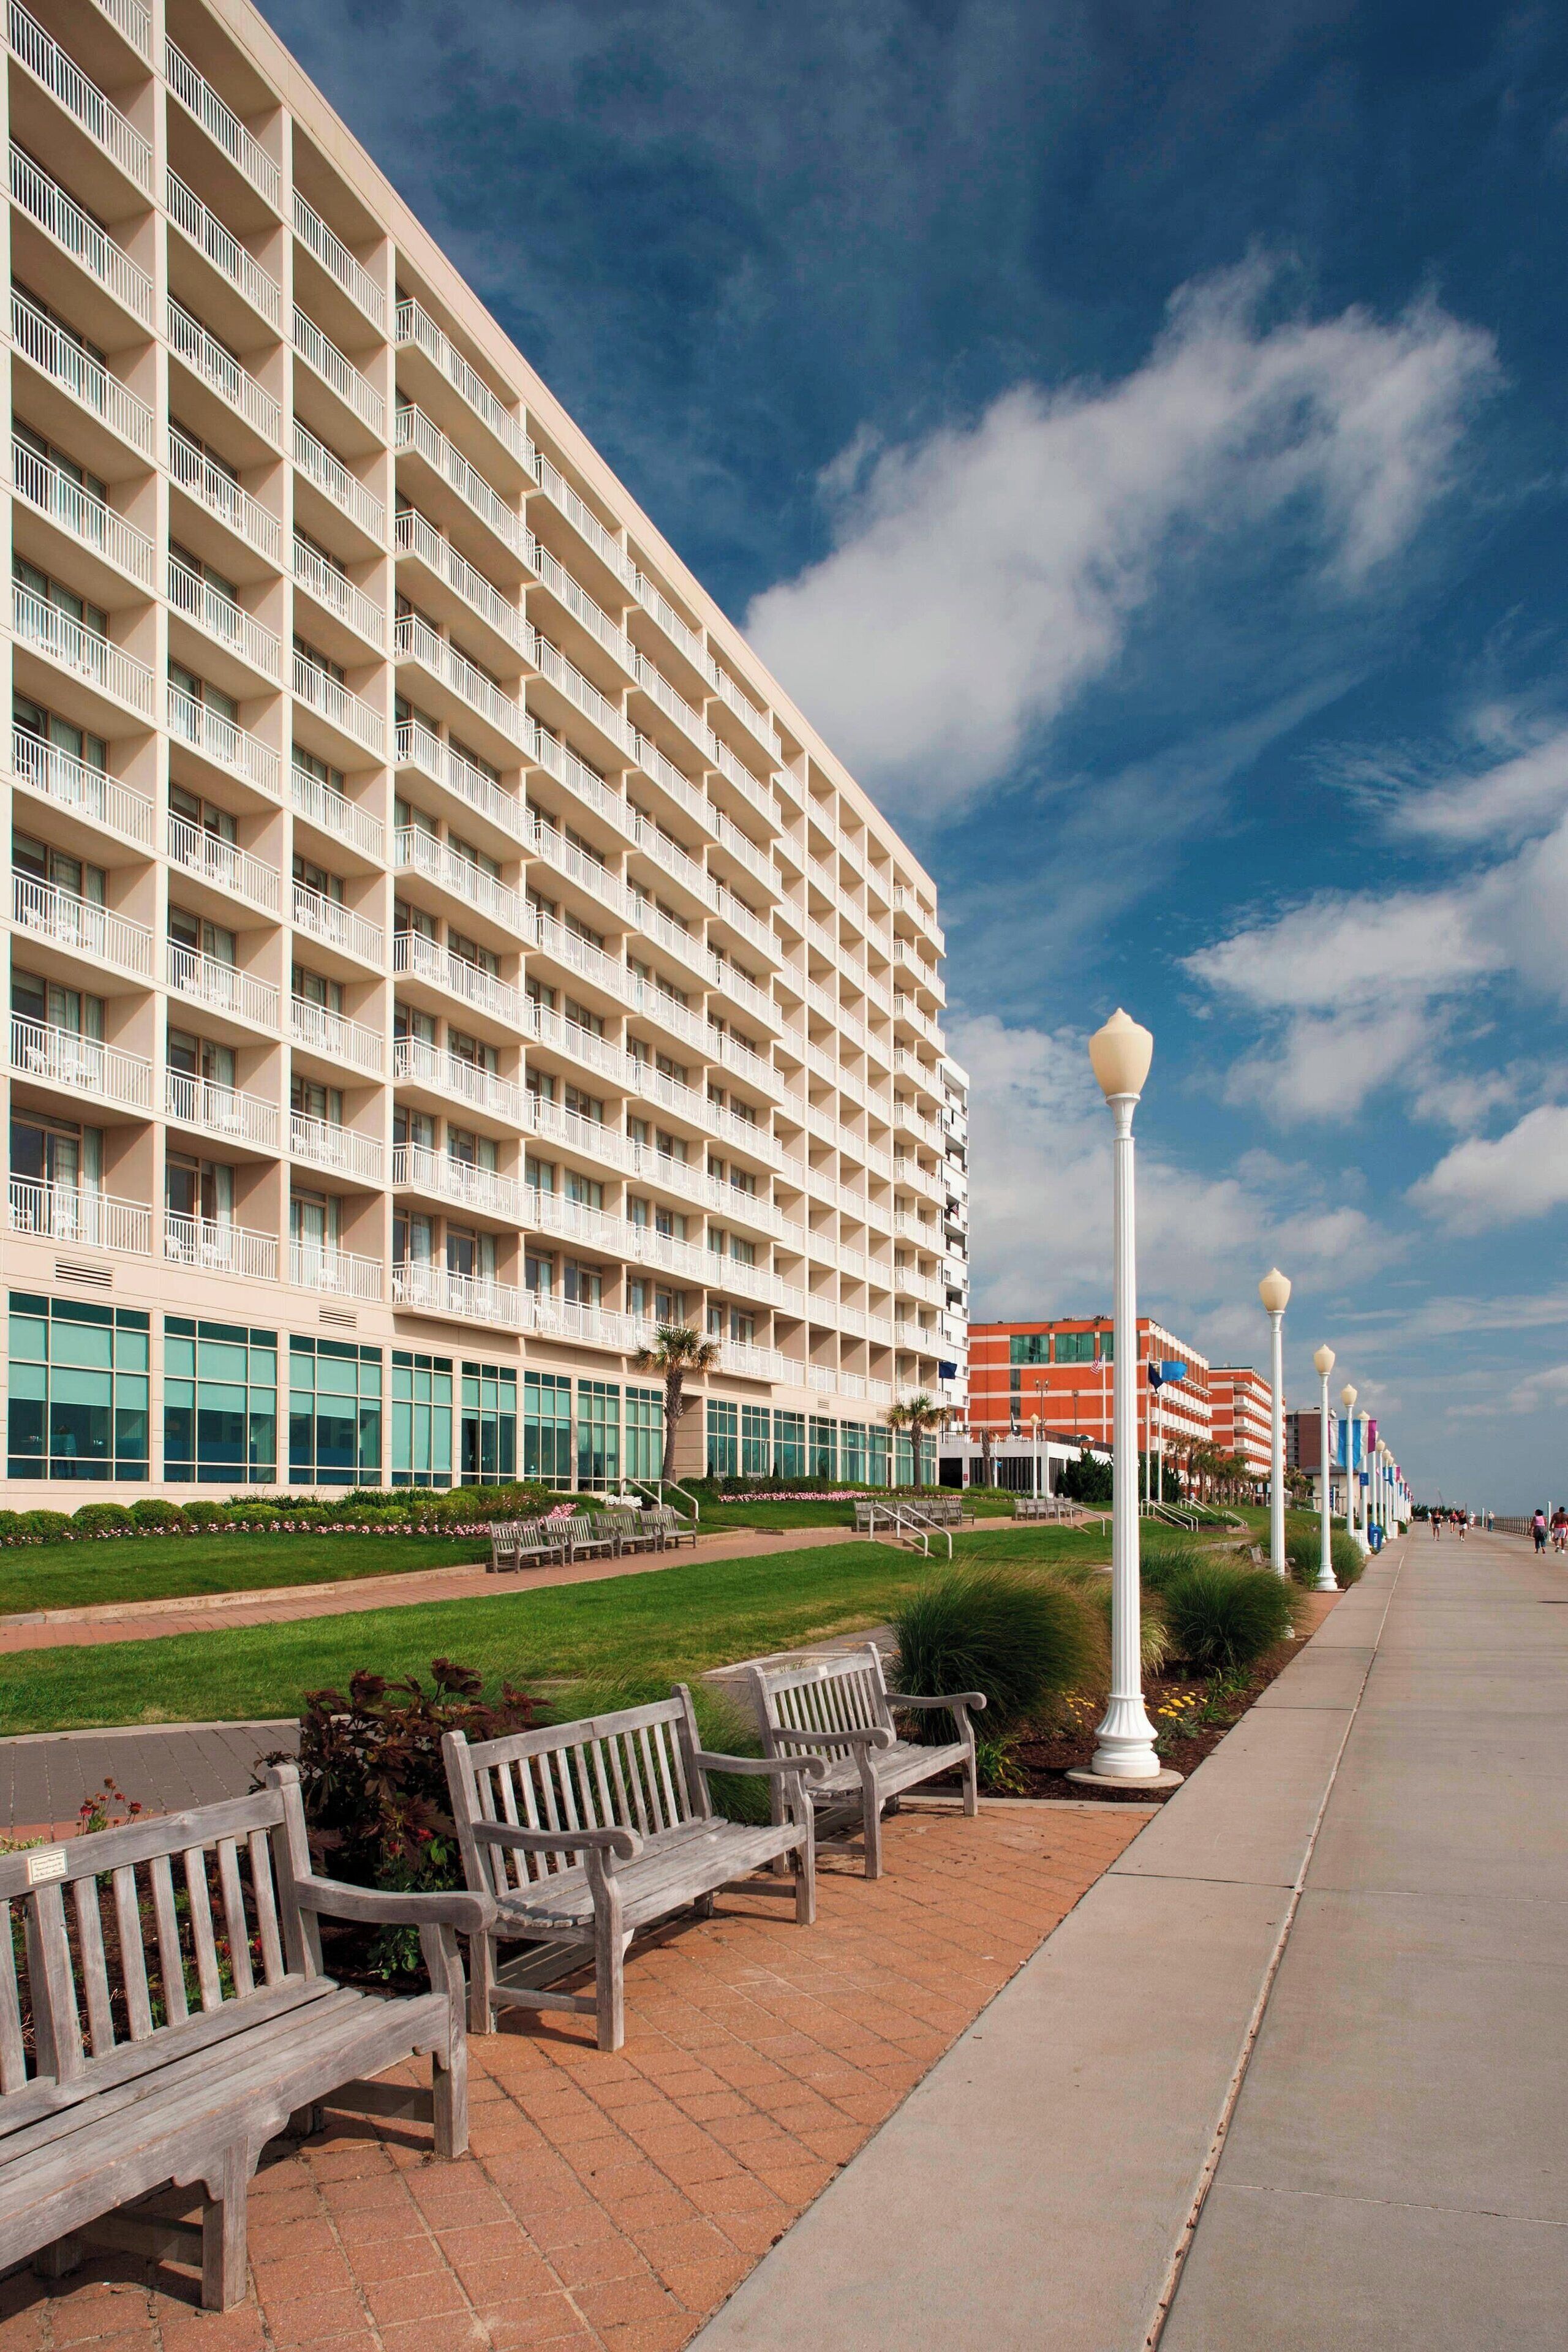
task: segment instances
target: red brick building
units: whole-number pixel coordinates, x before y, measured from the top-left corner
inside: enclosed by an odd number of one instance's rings
[[[1270,1475],[1271,1388],[1269,1382],[1253,1368],[1222,1367],[1209,1370],[1213,1443],[1222,1454],[1240,1456],[1254,1480],[1266,1484]]]
[[[1037,1418],[1044,1431],[1107,1444],[1110,1442],[1113,1367],[1113,1321],[1108,1317],[970,1323],[969,1432],[978,1441],[988,1428],[998,1439],[1016,1430],[1027,1436]],[[1138,1427],[1140,1450],[1148,1450],[1150,1427],[1148,1362],[1178,1360],[1188,1367],[1185,1379],[1159,1391],[1159,1423],[1166,1453],[1181,1459],[1192,1444],[1210,1442],[1212,1424],[1207,1360],[1152,1318],[1139,1318]]]

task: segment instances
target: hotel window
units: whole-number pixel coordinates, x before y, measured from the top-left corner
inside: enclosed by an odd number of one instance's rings
[[[565,1259],[563,1271],[563,1295],[566,1300],[588,1308],[597,1309],[602,1305],[603,1279],[600,1270],[572,1259]]]
[[[599,1491],[620,1483],[620,1391],[617,1384],[579,1379],[577,1385],[577,1486],[580,1492]]]
[[[630,1478],[646,1481],[657,1480],[661,1475],[663,1451],[663,1399],[661,1391],[627,1386],[625,1396],[625,1432],[626,1474]]]
[[[739,1407],[733,1402],[710,1399],[707,1404],[707,1471],[710,1478],[739,1475]]]
[[[489,1485],[510,1482],[517,1475],[518,1375],[515,1368],[465,1361],[461,1368],[460,1475],[463,1485]]]
[[[392,1355],[392,1486],[448,1488],[452,1482],[452,1418],[453,1386],[452,1360],[394,1349]]]
[[[573,1479],[571,1408],[571,1382],[566,1376],[526,1371],[523,1378],[522,1477],[554,1486],[570,1486]]]
[[[273,1484],[278,1475],[278,1339],[275,1331],[166,1316],[164,1319],[163,1476],[173,1483]]]
[[[96,1074],[104,1034],[104,1000],[16,969],[12,975],[12,1008],[16,1019],[48,1027],[77,1042],[74,1057],[58,1039],[55,1049],[61,1055],[60,1076],[84,1078]],[[50,1051],[46,1040],[29,1040],[25,1034],[14,1041],[14,1058],[23,1075],[28,1075],[36,1053],[41,1059]]]
[[[90,908],[101,908],[105,905],[106,871],[18,832],[13,835],[13,871],[41,890],[53,890]],[[86,927],[90,919],[80,915],[68,927],[62,919],[69,910],[59,908],[48,922],[52,934],[97,953],[96,934]],[[30,894],[16,893],[16,919],[24,925],[28,921]]]
[[[449,1272],[478,1282],[494,1283],[497,1272],[497,1238],[492,1233],[479,1232],[448,1223],[446,1233],[446,1264]]]
[[[383,1375],[381,1349],[345,1342],[294,1337],[289,1341],[289,1478],[295,1484],[348,1486],[381,1484]]]
[[[741,1471],[743,1475],[764,1477],[772,1473],[772,1415],[768,1408],[746,1405],[741,1408]]]
[[[810,1423],[810,1475],[833,1481],[837,1480],[838,1474],[837,1424],[830,1419],[813,1417]]]
[[[862,1424],[842,1423],[840,1427],[840,1475],[845,1484],[862,1485],[868,1482],[867,1430]]]
[[[802,1413],[780,1411],[774,1412],[774,1473],[781,1479],[797,1480],[805,1475],[805,1419]]]
[[[13,759],[17,773],[25,781],[47,781],[51,800],[78,803],[100,817],[105,814],[105,791],[102,780],[107,765],[107,747],[103,740],[53,714],[26,698],[16,694],[13,699]]]
[[[149,1475],[149,1316],[143,1312],[16,1293],[10,1296],[10,1392],[8,1427],[8,1468],[12,1478],[70,1481],[146,1481]]]
[[[12,1114],[10,1134],[10,1212],[12,1231],[45,1234],[58,1241],[97,1239],[97,1200],[102,1190],[102,1130],[29,1111]]]
[[[523,1261],[525,1289],[536,1297],[548,1299],[553,1295],[554,1260],[552,1254],[525,1250]]]
[[[572,1169],[566,1169],[563,1175],[563,1191],[565,1199],[595,1211],[603,1211],[603,1183]]]

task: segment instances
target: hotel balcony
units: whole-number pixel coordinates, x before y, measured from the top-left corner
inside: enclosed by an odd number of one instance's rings
[[[173,355],[274,452],[282,448],[282,416],[279,403],[232,355],[182,303],[171,297],[167,308],[167,333]]]
[[[48,260],[51,252],[66,257],[85,278],[80,302],[92,339],[110,348],[134,339],[127,324],[151,333],[154,311],[153,281],[64,188],[14,143],[10,147],[10,190],[16,210],[41,233],[46,250],[38,253],[34,240],[15,222],[16,261],[27,277],[40,276],[63,288],[58,270]]]
[[[276,1101],[173,1069],[165,1069],[165,1110],[170,1120],[202,1134],[265,1152],[276,1152],[279,1147],[280,1114]]]
[[[393,1043],[393,1077],[395,1084],[447,1108],[455,1101],[513,1128],[531,1124],[530,1097],[525,1087],[418,1038],[402,1037]]]
[[[87,824],[116,835],[121,841],[151,851],[154,834],[154,803],[96,767],[19,728],[13,730],[12,748],[13,772],[16,782]]]
[[[172,169],[166,173],[166,205],[169,217],[193,247],[227,285],[235,289],[271,330],[278,331],[281,322],[282,299],[279,285],[230,231]],[[176,268],[175,257],[171,254],[171,274]]]
[[[289,1001],[289,1033],[292,1043],[330,1066],[350,1068],[367,1076],[379,1076],[384,1063],[384,1039],[380,1032],[295,994]]]
[[[447,617],[453,617],[445,591],[462,607],[462,617],[476,616],[500,644],[492,657],[516,667],[512,656],[523,654],[527,624],[520,608],[509,599],[420,513],[405,508],[395,516],[395,535],[397,553],[422,566],[426,580],[410,588],[420,603],[430,601],[429,583],[437,583],[437,600],[447,606]]]
[[[465,1275],[428,1261],[407,1261],[393,1265],[393,1305],[438,1318],[510,1329],[528,1328],[523,1308],[530,1294],[490,1279]]]
[[[384,502],[372,492],[297,418],[294,425],[294,457],[296,468],[343,516],[347,518],[379,553],[385,543],[385,509]]]
[[[196,752],[227,775],[237,778],[274,801],[279,796],[280,765],[277,752],[253,734],[171,683],[165,686],[166,721],[173,742]]]
[[[449,1154],[415,1144],[396,1144],[392,1150],[392,1182],[395,1188],[409,1190],[515,1226],[521,1214],[522,1189],[516,1180],[452,1158]]]
[[[296,188],[293,196],[293,223],[295,235],[328,276],[331,278],[384,338],[386,331],[387,314],[384,292]]]
[[[278,636],[232,599],[172,554],[167,565],[167,594],[172,610],[200,631],[208,646],[219,649],[227,661],[240,666],[240,676],[225,677],[225,684],[238,694],[255,696],[258,690],[256,679],[276,686],[282,682],[282,651]]]
[[[153,1065],[148,1058],[58,1027],[14,1014],[11,1021],[11,1066],[15,1076],[64,1090],[117,1108],[150,1115],[153,1100]]]
[[[378,445],[385,439],[385,404],[383,397],[339,348],[306,313],[295,306],[292,325],[293,349],[356,422]]]
[[[417,301],[405,298],[396,304],[395,341],[400,352],[422,354],[438,380],[455,392],[468,412],[479,420],[521,471],[531,478],[533,469],[531,447],[521,422],[506,408],[482,377],[466,361]]]
[[[277,918],[281,906],[281,884],[279,870],[195,824],[171,813],[167,820],[167,853],[171,863],[185,873],[203,880],[225,897],[240,899],[256,909]]]
[[[248,547],[274,564],[280,561],[281,526],[277,517],[264,508],[180,429],[171,424],[167,437],[169,472],[174,484]],[[278,673],[274,667],[267,673],[275,678]]]
[[[288,1279],[292,1286],[319,1293],[364,1301],[379,1301],[383,1295],[383,1267],[380,1260],[292,1238],[288,1250]]]
[[[529,838],[533,822],[521,797],[509,792],[416,720],[400,720],[396,727],[396,756],[398,767],[411,769],[455,797],[464,809],[483,818],[510,842]]]
[[[400,664],[416,662],[437,688],[438,717],[455,719],[457,724],[470,730],[476,718],[498,738],[482,747],[500,764],[514,758],[525,734],[522,707],[417,615],[405,614],[395,621],[395,656]]]
[[[73,555],[78,550],[87,555],[94,594],[110,604],[139,601],[126,595],[126,583],[150,593],[155,577],[156,557],[153,540],[24,441],[13,441],[13,485],[17,498],[69,543]]]
[[[193,1218],[172,1212],[164,1212],[164,1256],[167,1261],[195,1270],[226,1274],[271,1282],[278,1279],[279,1251],[277,1236],[225,1223]]]
[[[116,709],[151,724],[153,707],[153,673],[149,666],[94,632],[18,582],[13,581],[13,624],[17,644],[47,658],[51,664],[107,698]],[[112,735],[130,731],[109,717],[94,730]]]
[[[57,1244],[150,1256],[152,1248],[152,1212],[149,1205],[112,1196],[12,1176],[9,1180],[9,1230],[13,1235],[47,1240]]]
[[[289,1116],[289,1151],[293,1159],[346,1178],[356,1183],[378,1185],[383,1181],[384,1152],[381,1138],[292,1110]]]
[[[418,932],[396,931],[393,940],[393,973],[423,982],[447,996],[451,996],[514,1032],[521,1022],[522,992]]]
[[[368,750],[378,761],[385,753],[385,722],[382,713],[296,650],[293,656],[292,683],[295,697],[357,746]]]
[[[384,607],[353,584],[334,565],[329,562],[313,548],[296,537],[293,542],[292,558],[294,582],[324,610],[378,654],[384,654],[386,644],[386,620]]]
[[[151,199],[153,183],[153,152],[148,142],[124,115],[16,0],[8,0],[8,44],[13,56],[138,192]],[[27,131],[44,111],[24,99],[12,101],[12,128]]]
[[[415,874],[429,884],[438,900],[455,900],[465,914],[478,914],[506,933],[516,936],[531,927],[531,917],[517,891],[492,876],[450,844],[417,827],[398,828],[394,835],[394,870],[402,875]]]
[[[71,426],[79,436],[83,418],[95,429],[101,426],[110,438],[104,446],[85,450],[104,471],[124,471],[124,451],[127,447],[151,463],[154,436],[154,412],[15,288],[10,298],[14,354],[67,396],[72,404]]]
[[[278,987],[210,955],[200,953],[172,939],[166,942],[168,986],[175,994],[213,1013],[256,1028],[277,1029],[279,998]]]
[[[340,903],[296,881],[293,885],[292,915],[294,929],[338,953],[380,972],[384,963],[384,934],[382,927],[364,919]]]
[[[279,177],[278,166],[210,84],[171,39],[165,39],[165,78],[171,93],[275,213],[279,205]]]
[[[524,575],[529,568],[524,521],[423,411],[410,403],[398,405],[394,421],[394,447],[400,460],[399,474],[420,490],[416,502],[422,507],[433,505],[442,523],[461,536],[462,543],[484,563],[504,556],[504,567],[516,577]]]
[[[13,873],[13,919],[17,930],[139,981],[151,981],[154,961],[153,935],[148,927],[118,915],[102,906],[21,873]]]
[[[384,856],[384,829],[380,819],[331,786],[291,762],[290,782],[292,803],[298,816],[371,865],[379,866]]]

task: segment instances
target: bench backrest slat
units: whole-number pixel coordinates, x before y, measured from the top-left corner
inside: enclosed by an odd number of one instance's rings
[[[134,2042],[150,2038],[153,2029],[134,1868],[124,1863],[112,1872],[117,1935],[121,1955],[130,2036]]]
[[[164,1853],[153,1857],[148,1867],[158,1953],[159,1979],[165,2022],[182,2022],[188,2014],[184,1960],[169,1855]]]
[[[267,1832],[258,1829],[251,1831],[247,1841],[252,1890],[258,1915],[258,1927],[265,1983],[269,1987],[279,1983],[287,1973],[273,1890],[270,1866],[271,1846]]]
[[[192,1939],[202,2011],[209,2012],[221,2004],[222,1991],[218,1969],[205,1850],[199,1846],[187,1849],[183,1856]]]
[[[99,2057],[113,2047],[114,2040],[110,1998],[100,1905],[100,1882],[95,1878],[78,1879],[71,1889],[77,1922],[79,1967],[86,2000],[92,2056]]]
[[[766,1741],[773,1731],[796,1731],[831,1739],[836,1732],[873,1728],[892,1729],[893,1722],[880,1655],[873,1643],[842,1657],[777,1669],[752,1668],[752,1678]],[[847,1743],[830,1751],[840,1755],[849,1752]]]
[[[25,2042],[22,2025],[20,1992],[16,1965],[11,1902],[0,1900],[0,2095],[8,2095],[21,2088],[26,2078]]]
[[[242,1999],[254,1990],[255,1980],[250,1958],[250,1931],[241,1886],[236,1842],[232,1838],[219,1839],[216,1850],[228,1957],[237,1997]]]

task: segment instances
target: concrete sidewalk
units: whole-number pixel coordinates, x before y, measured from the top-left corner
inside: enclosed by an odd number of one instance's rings
[[[700,2352],[855,2352],[895,2341],[915,2352],[1140,2352],[1163,2333],[1163,2352],[1327,2352],[1331,2346],[1558,2347],[1568,2285],[1568,1972],[1559,1950],[1568,1918],[1568,1781],[1561,1769],[1568,1653],[1567,1578],[1512,1539],[1410,1543],[1375,1562],[1313,1642],[701,2334]]]

